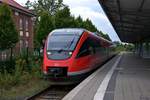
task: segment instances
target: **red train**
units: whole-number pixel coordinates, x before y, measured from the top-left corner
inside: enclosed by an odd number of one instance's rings
[[[44,53],[43,68],[44,75],[48,78],[54,80],[58,81],[59,80],[74,81],[78,81],[88,74],[90,72],[96,68],[111,56],[110,49],[112,45],[112,43],[107,40],[100,37],[95,34],[84,29],[68,28],[64,29],[57,29],[51,32],[48,37],[45,43]]]

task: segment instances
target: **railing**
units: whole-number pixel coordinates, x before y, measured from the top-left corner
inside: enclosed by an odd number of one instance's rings
[[[29,66],[28,62],[29,64],[30,62],[28,61],[32,60],[36,61],[37,59],[41,59],[42,57],[42,53],[40,53],[40,49],[36,48],[24,48],[20,50],[20,48],[17,48],[13,49],[11,51],[11,49],[3,51],[0,51],[0,73],[2,73],[6,71],[10,73],[12,72],[15,67],[16,61],[20,59],[23,60],[25,60],[26,64],[26,66],[30,67]]]

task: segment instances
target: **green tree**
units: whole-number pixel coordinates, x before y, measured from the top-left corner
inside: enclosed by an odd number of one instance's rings
[[[101,32],[101,36],[106,39],[110,41],[112,41],[109,36],[108,34],[105,34]]]
[[[50,32],[54,29],[54,26],[52,17],[49,13],[45,11],[46,12],[44,12],[41,14],[39,23],[37,29],[36,39],[37,41],[40,45],[41,46],[43,44],[43,40],[46,39],[46,38]]]
[[[35,1],[36,2],[31,2],[33,8],[37,14],[37,15],[44,11],[49,12],[50,15],[54,15],[58,10],[64,6],[63,1],[64,0],[38,0],[37,2]]]
[[[39,20],[38,20],[40,16],[41,16],[43,12],[47,12],[48,13],[52,16],[56,15],[54,14],[59,10],[64,8],[62,7],[66,6],[63,4],[63,0],[37,0],[33,2],[28,1],[26,2],[26,6],[27,8],[31,8],[32,10],[36,15],[35,27],[35,31],[37,31],[38,28],[37,28],[39,25]],[[53,19],[54,21],[54,17],[53,17]]]
[[[71,16],[70,10],[67,6],[65,7],[64,8],[64,9],[58,11],[55,16],[55,22],[56,28],[68,28],[75,27],[75,22],[74,17]]]
[[[0,7],[0,49],[3,50],[11,48],[15,46],[15,45],[18,41],[18,37],[19,37],[14,23],[12,17],[12,13],[7,4],[2,4]]]
[[[97,29],[93,24],[91,21],[92,20],[86,19],[87,20],[83,22],[84,24],[84,29],[85,27],[88,31],[89,30],[93,32],[96,32],[97,30]]]
[[[80,17],[82,16],[78,16],[75,21],[76,21],[76,27],[81,28],[86,28],[84,26],[84,22],[82,18]]]

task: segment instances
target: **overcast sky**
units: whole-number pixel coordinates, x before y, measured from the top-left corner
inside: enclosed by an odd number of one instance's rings
[[[71,14],[75,16],[76,17],[80,15],[84,20],[87,18],[89,18],[98,29],[99,31],[100,29],[103,33],[107,33],[113,41],[120,41],[117,35],[109,21],[105,15],[98,1],[99,0],[63,0],[64,2],[64,4],[68,5],[71,11]],[[25,4],[27,0],[14,0],[16,1],[22,5],[24,5]],[[29,1],[33,1],[35,0],[31,0]]]

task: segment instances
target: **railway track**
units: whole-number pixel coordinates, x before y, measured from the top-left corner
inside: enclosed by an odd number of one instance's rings
[[[27,100],[61,100],[67,93],[73,89],[76,85],[53,85],[51,86],[37,94],[36,94],[33,96],[26,99]]]
[[[30,97],[25,99],[26,100],[60,100],[69,92],[76,86],[79,84],[69,85],[63,85],[63,82],[62,84],[56,85],[52,85],[44,90]],[[116,55],[113,56],[104,62],[104,63],[99,66],[101,66],[107,62],[115,56]],[[98,69],[96,69],[94,70],[93,71],[88,74],[90,75],[91,74],[96,70]]]

